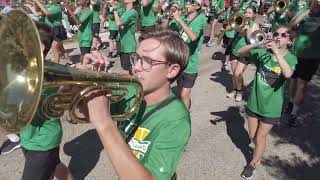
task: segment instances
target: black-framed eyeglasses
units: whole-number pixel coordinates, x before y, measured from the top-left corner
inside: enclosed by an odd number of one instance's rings
[[[285,38],[289,37],[289,34],[287,33],[282,33],[274,32],[272,36],[274,37],[272,38],[275,38],[279,36],[283,37],[281,38]]]
[[[152,67],[156,65],[165,64],[169,65],[171,64],[165,61],[156,60],[149,57],[143,56],[139,56],[139,55],[135,53],[131,55],[130,58],[131,65],[134,66],[140,59],[140,64],[143,70],[146,71],[151,71]]]

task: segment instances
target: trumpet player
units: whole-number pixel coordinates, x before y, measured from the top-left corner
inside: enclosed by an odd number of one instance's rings
[[[279,123],[282,111],[284,99],[284,95],[285,81],[292,76],[297,62],[297,57],[289,51],[290,48],[293,42],[293,37],[289,27],[281,26],[276,29],[272,36],[273,40],[267,40],[265,44],[265,48],[260,48],[253,44],[246,45],[238,50],[239,56],[242,57],[248,57],[255,62],[257,69],[251,93],[246,106],[246,111],[248,118],[248,122],[249,136],[254,144],[255,145],[252,159],[245,167],[241,175],[242,178],[248,179],[252,178],[254,172],[263,156],[266,146],[267,137],[273,126]]]
[[[246,68],[249,63],[248,59],[244,57],[239,57],[238,50],[242,47],[246,45],[249,40],[251,33],[252,32],[259,29],[259,25],[255,22],[255,18],[256,8],[252,6],[250,6],[245,9],[244,17],[245,17],[246,24],[242,30],[242,31],[237,33],[231,47],[231,54],[230,56],[231,68],[233,76],[233,91],[226,96],[229,98],[234,98],[238,102],[242,101],[242,96],[243,78],[243,74]]]
[[[199,66],[200,62],[200,52],[203,39],[204,27],[205,29],[207,19],[204,13],[201,12],[201,8],[202,0],[192,0],[186,2],[187,13],[186,17],[180,16],[180,12],[177,10],[173,12],[174,20],[170,24],[169,28],[178,32],[184,41],[188,44],[190,52],[190,58],[187,66],[177,80],[177,85],[179,89],[180,93],[179,93],[182,100],[187,108],[190,109],[191,101],[191,90],[194,85],[196,79],[198,75]]]

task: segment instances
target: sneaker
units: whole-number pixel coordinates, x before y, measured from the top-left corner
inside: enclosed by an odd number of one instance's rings
[[[216,43],[212,40],[209,40],[207,44],[205,45],[208,47],[210,47]]]
[[[297,122],[297,116],[295,115],[291,115],[289,119],[288,118],[289,127],[297,127],[298,123]]]
[[[234,92],[233,90],[232,92],[227,94],[226,97],[229,98],[235,98],[236,94],[235,90]]]
[[[20,139],[18,142],[13,142],[8,139],[8,140],[3,143],[1,147],[1,154],[4,155],[12,152],[17,149],[21,147]]]
[[[249,165],[246,165],[242,173],[241,172],[241,177],[245,179],[250,179],[252,178],[255,171],[255,166],[254,168],[251,164],[247,164]]]
[[[291,102],[287,103],[287,105],[285,107],[284,112],[288,114],[290,114],[292,111],[293,107],[293,103]]]
[[[242,100],[242,94],[241,93],[237,93],[235,96],[235,101],[237,102],[241,102]]]

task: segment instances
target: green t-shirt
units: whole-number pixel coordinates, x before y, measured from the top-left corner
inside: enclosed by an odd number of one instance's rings
[[[294,49],[295,54],[300,58],[316,60],[320,60],[320,44],[319,46],[320,38],[320,30],[319,23],[315,22],[318,21],[315,19],[319,18],[319,15],[318,15],[311,14],[306,16],[302,22],[300,22],[298,33],[297,37],[295,38]]]
[[[292,15],[295,16],[299,14],[303,11],[306,11],[304,10],[309,8],[309,2],[308,4],[307,0],[295,0],[291,1],[288,5],[288,8],[287,9],[294,14]]]
[[[175,172],[191,133],[191,127],[190,114],[181,101],[177,99],[161,109],[152,114],[146,121],[139,125],[135,132],[133,137],[128,142],[129,145],[137,159],[154,175],[156,176],[158,180],[166,180],[171,179]],[[157,106],[161,102],[144,107],[139,111],[138,117],[142,118],[149,111]],[[167,98],[175,96],[172,92]],[[137,122],[141,119],[135,119],[131,121]],[[126,127],[123,127],[122,131],[125,131]]]
[[[93,24],[100,23],[100,19],[99,15],[100,9],[100,0],[95,0],[96,4],[95,3],[92,7],[93,17]]]
[[[225,8],[225,4],[224,0],[212,0],[209,2],[210,12],[210,13],[214,13],[212,14],[217,15],[218,12]]]
[[[93,14],[92,10],[88,7],[85,7],[78,13],[76,15],[79,19],[81,23],[81,25],[78,31],[78,36],[77,36],[80,48],[81,47],[91,47],[93,38],[92,30]]]
[[[157,18],[154,12],[154,8],[155,0],[150,0],[150,4],[146,7],[143,7],[141,4],[140,14],[141,22],[142,26],[151,26],[156,24]]]
[[[269,14],[269,17],[268,18],[270,22],[272,25],[271,30],[269,31],[273,32],[280,26],[287,26],[289,22],[289,17],[285,15],[283,15],[283,13],[272,12],[273,13]]]
[[[110,7],[108,6],[109,9],[107,9],[108,15],[109,26],[109,30],[116,30],[118,31],[119,29],[115,22],[114,12],[112,11],[112,7]],[[122,4],[118,2],[116,4],[117,11],[120,17],[121,17],[121,16],[125,11],[124,5],[123,7]]]
[[[284,99],[285,79],[281,73],[281,69],[273,54],[269,52],[265,49],[254,49],[250,51],[250,59],[256,63],[257,69],[253,83],[252,91],[248,100],[247,106],[251,111],[264,117],[272,118],[276,118],[281,117],[283,103]],[[284,58],[294,71],[295,66],[297,63],[297,57],[289,51],[284,57]]]
[[[200,13],[190,22],[187,18],[183,17],[181,17],[182,21],[197,35],[198,39],[194,41],[191,40],[188,35],[184,32],[179,23],[177,23],[174,19],[170,24],[170,29],[179,32],[182,38],[187,44],[189,48],[189,52],[190,57],[187,65],[184,71],[185,73],[192,74],[198,73],[200,61],[200,53],[201,47],[203,43],[204,38],[203,37],[204,29],[206,25],[207,18],[204,13]]]
[[[59,27],[61,25],[62,21],[62,10],[60,5],[58,4],[57,4],[52,3],[47,5],[48,8],[46,9],[48,10],[50,14],[49,16],[45,16],[45,23],[51,26],[52,27]]]
[[[136,30],[136,26],[138,19],[138,14],[136,10],[134,9],[130,9],[130,10],[125,12],[122,14],[120,19],[121,19],[123,26],[123,28],[119,28],[121,50],[121,52],[125,53],[129,53],[136,52],[136,41],[135,36]]]
[[[247,36],[244,33],[240,32],[239,31],[236,35],[231,47],[231,51],[233,55],[239,57],[238,50],[242,47],[248,44],[245,36]],[[249,27],[252,28],[255,23],[251,20],[250,22],[249,20]]]
[[[62,138],[62,128],[61,123],[59,119],[50,119],[44,116],[42,112],[42,109],[38,109],[37,114],[36,112],[35,116],[32,121],[27,127],[27,128],[20,132],[21,143],[22,147],[28,150],[39,151],[45,151],[50,150],[59,146],[61,142]],[[58,91],[55,89],[45,90],[41,95],[41,100],[39,104],[38,108],[42,108],[43,106],[43,99],[51,94],[55,93]]]
[[[257,9],[258,5],[257,4],[254,0],[251,0],[251,3],[250,0],[246,1],[247,2],[243,1],[243,3],[242,1],[241,8],[244,12],[246,8],[250,6],[252,6]]]
[[[230,30],[232,31],[226,31],[225,33],[226,37],[230,38],[234,38],[236,34],[236,31],[234,30]],[[233,11],[232,7],[231,7],[227,9],[225,19],[226,20],[231,16]],[[239,8],[238,13],[240,14],[244,14],[244,12],[242,8]]]

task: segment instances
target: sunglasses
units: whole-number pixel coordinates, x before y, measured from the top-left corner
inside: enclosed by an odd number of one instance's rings
[[[274,32],[273,34],[273,38],[275,38],[279,36],[283,38],[285,38],[289,37],[289,34],[287,33],[282,33]]]

